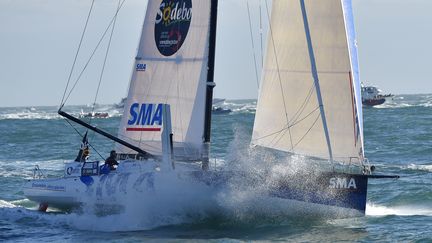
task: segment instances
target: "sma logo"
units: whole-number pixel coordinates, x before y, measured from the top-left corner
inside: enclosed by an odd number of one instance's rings
[[[336,189],[357,189],[356,182],[354,178],[330,178],[329,184],[329,188]]]

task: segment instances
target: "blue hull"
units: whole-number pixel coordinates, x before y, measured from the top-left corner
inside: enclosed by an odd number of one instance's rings
[[[329,206],[357,211],[359,213],[364,215],[366,208],[368,176],[364,175],[332,172],[332,173],[325,172],[318,174],[297,174],[283,177],[268,183],[264,177],[260,177],[262,181],[257,182],[256,177],[250,182],[254,184],[265,183],[270,185],[268,189],[268,196],[275,198],[291,200],[297,201],[303,203],[315,204],[318,206]],[[193,174],[198,180],[212,186],[219,187],[224,187],[234,176],[242,178],[247,181],[250,177],[240,172],[197,172]]]
[[[271,195],[276,197],[312,203],[352,209],[356,210],[364,214],[366,207],[367,191],[368,177],[363,175],[357,175],[341,173],[325,173],[316,178],[300,185],[296,184],[293,180],[280,181],[271,191]],[[351,180],[351,185],[348,184]]]
[[[138,198],[154,197],[160,193],[176,197],[176,190],[185,190],[189,195],[191,200],[195,200],[193,187],[199,188],[209,198],[221,192],[225,193],[234,190],[234,196],[239,192],[246,191],[251,193],[258,202],[263,198],[265,202],[269,203],[269,207],[285,212],[296,213],[302,210],[308,214],[323,214],[338,217],[365,214],[368,178],[382,178],[386,176],[371,176],[354,174],[317,172],[276,173],[272,171],[238,171],[234,170],[216,171],[202,171],[201,169],[185,165],[182,169],[179,163],[178,170],[167,173],[155,172],[155,164],[148,163],[138,166],[139,162],[121,162],[122,167],[114,172],[92,171],[93,175],[88,174],[82,175],[86,170],[77,171],[81,176],[70,175],[60,178],[29,180],[24,187],[24,193],[27,198],[36,202],[59,208],[73,208],[80,207],[87,200],[110,206],[122,206],[122,198],[129,193],[131,195],[142,195]],[[70,170],[67,166],[66,173]],[[135,171],[140,168],[139,172]]]

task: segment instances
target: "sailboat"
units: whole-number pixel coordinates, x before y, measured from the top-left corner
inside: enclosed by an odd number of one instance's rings
[[[272,169],[254,174],[255,184],[266,185],[263,195],[275,199],[275,202],[296,210],[300,208],[322,212],[327,215],[364,215],[366,206],[368,178],[395,178],[391,176],[371,175],[372,167],[365,161],[363,147],[363,129],[358,66],[350,0],[313,1],[301,0],[273,0],[268,44],[252,138],[252,150],[262,150],[266,153],[280,152],[285,156],[303,156],[303,169],[274,178]],[[165,172],[170,171],[178,178],[202,185],[205,190],[217,193],[233,178],[248,182],[247,173],[238,169],[222,168],[215,169],[209,167],[211,114],[216,41],[217,0],[149,0],[124,110],[117,137],[80,120],[59,108],[60,115],[116,142],[119,165],[115,171],[108,170],[98,161],[83,161],[79,159],[66,163],[64,177],[52,179],[41,178],[29,181],[24,187],[24,193],[27,198],[40,204],[43,211],[46,207],[69,208],[80,207],[92,196],[101,204],[119,204],[112,192],[135,193],[149,189],[156,193]],[[314,170],[309,160],[327,165],[328,170]],[[168,185],[175,190],[176,183]],[[339,168],[349,168],[345,172]]]
[[[52,179],[40,178],[30,181],[24,185],[24,193],[27,198],[40,204],[41,209],[52,207],[63,209],[73,209],[83,205],[83,201],[92,196],[98,201],[108,204],[115,204],[111,194],[85,194],[93,188],[108,188],[110,181],[123,181],[122,185],[116,185],[121,192],[131,187],[141,191],[145,189],[137,187],[152,187],[156,173],[173,170],[181,171],[182,164],[173,162],[182,161],[186,168],[201,173],[208,169],[212,103],[212,92],[215,85],[213,81],[216,37],[217,0],[150,0],[148,3],[140,40],[127,96],[124,102],[124,109],[117,136],[108,133],[67,113],[61,104],[58,113],[67,119],[116,142],[115,150],[119,164],[115,171],[103,169],[103,161],[84,161],[78,158],[65,164],[64,177]],[[85,146],[81,146],[80,155],[85,150]],[[38,170],[35,175],[42,175]]]

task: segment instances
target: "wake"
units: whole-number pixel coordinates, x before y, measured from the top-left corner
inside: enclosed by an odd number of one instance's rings
[[[432,216],[432,208],[430,207],[414,206],[400,206],[390,207],[379,205],[371,204],[367,204],[366,209],[366,215],[369,216],[389,216],[393,215],[398,216]]]

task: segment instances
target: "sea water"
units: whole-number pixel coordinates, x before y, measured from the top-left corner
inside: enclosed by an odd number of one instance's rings
[[[0,108],[0,241],[12,242],[57,241],[76,242],[88,241],[93,242],[188,241],[273,241],[308,242],[432,242],[432,95],[398,95],[383,105],[364,109],[365,154],[380,173],[401,175],[401,179],[380,179],[370,180],[366,216],[346,219],[319,218],[291,216],[289,212],[282,213],[270,199],[263,198],[256,191],[234,186],[229,191],[221,192],[212,200],[206,200],[205,192],[194,185],[185,185],[192,190],[176,191],[163,195],[144,201],[140,198],[128,198],[126,207],[122,212],[101,214],[88,210],[77,212],[65,212],[53,210],[43,213],[36,211],[37,205],[23,197],[22,184],[32,178],[35,165],[39,166],[47,177],[59,177],[63,175],[64,162],[75,158],[80,145],[81,138],[76,131],[85,132],[80,126],[66,121],[56,114],[57,107],[16,107]],[[256,105],[256,100],[228,100],[222,105],[234,111],[228,114],[213,115],[212,130],[211,165],[215,167],[231,162],[247,164],[242,158],[249,147]],[[108,112],[110,117],[106,119],[92,119],[91,123],[115,135],[122,112],[109,105],[96,107],[98,112]],[[103,160],[114,146],[112,142],[90,132],[89,140],[92,145],[91,156],[93,160]],[[73,106],[66,108],[76,115],[89,107]]]

